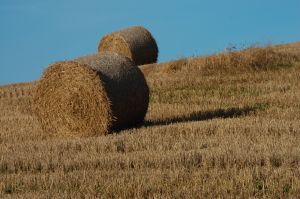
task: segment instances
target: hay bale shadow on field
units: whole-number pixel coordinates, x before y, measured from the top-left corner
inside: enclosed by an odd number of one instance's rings
[[[239,107],[235,107],[224,109],[220,109],[202,112],[200,111],[193,112],[187,115],[183,115],[177,116],[173,118],[168,118],[160,120],[150,121],[145,121],[141,126],[147,127],[154,126],[167,125],[175,123],[181,123],[197,121],[202,121],[214,119],[219,118],[234,118],[248,115],[252,113],[254,113],[258,110],[262,110],[267,108],[270,105],[266,103],[259,103],[252,106]]]

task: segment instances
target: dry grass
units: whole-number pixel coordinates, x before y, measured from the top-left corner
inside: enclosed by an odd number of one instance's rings
[[[80,139],[72,138],[61,139],[50,137],[42,131],[33,117],[17,112],[13,106],[7,106],[4,113],[15,112],[15,115],[0,117],[0,194],[1,198],[117,198],[300,198],[300,101],[300,63],[294,61],[287,67],[280,64],[268,67],[251,68],[241,69],[235,66],[222,68],[214,67],[208,69],[203,65],[193,64],[189,58],[187,63],[179,71],[165,72],[166,64],[142,67],[147,73],[147,79],[151,92],[150,105],[145,124],[138,128],[125,130],[112,135]],[[22,99],[17,101],[22,105]]]
[[[300,42],[296,42],[294,43],[284,44],[276,46],[276,51],[280,52],[285,53],[291,54],[295,56],[299,59],[300,59],[300,47],[299,49]]]
[[[287,67],[291,66],[295,61],[300,60],[300,58],[295,52],[295,46],[292,52],[289,52],[289,48],[276,46],[258,47],[253,46],[240,50],[236,50],[235,48],[229,49],[224,52],[209,56],[201,57],[189,58],[185,58],[174,61],[164,63],[160,64],[152,64],[141,66],[141,67],[145,74],[161,72],[164,73],[170,73],[186,71],[186,72],[195,70],[199,72],[200,70],[202,75],[212,75],[218,73],[218,74],[247,72],[262,70],[270,70],[278,68]]]
[[[1,86],[0,87],[0,112],[3,117],[5,117],[9,115],[12,116],[16,114],[18,115],[19,113],[26,114],[31,114],[32,112],[32,98],[36,84],[38,82],[31,82],[27,83],[20,83]]]

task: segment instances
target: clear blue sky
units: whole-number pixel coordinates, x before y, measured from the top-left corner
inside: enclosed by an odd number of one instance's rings
[[[230,44],[242,45],[259,42],[263,44],[288,42],[300,40],[300,0],[294,0],[198,0],[191,1],[159,0],[144,1],[138,0],[47,0],[0,0],[0,84],[37,80],[47,65],[54,62],[74,58],[78,56],[95,52],[100,38],[105,34],[131,25],[142,25],[149,29],[157,40],[160,49],[159,62],[182,57],[207,54],[220,51]]]

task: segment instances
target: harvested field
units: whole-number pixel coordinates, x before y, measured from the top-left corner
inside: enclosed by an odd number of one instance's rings
[[[16,113],[0,117],[0,198],[7,198],[134,198],[300,198],[300,192],[300,62],[285,50],[284,54],[272,54],[272,60],[267,55],[262,58],[264,65],[257,67],[243,61],[239,66],[228,64],[224,67],[203,64],[203,58],[190,58],[166,63],[141,66],[150,89],[150,103],[145,122],[140,127],[121,131],[110,135],[85,138],[56,138],[44,133],[33,116],[21,113],[12,105],[1,99],[2,107],[7,107],[0,113]],[[25,102],[20,98],[12,98],[13,102],[21,106]],[[220,59],[217,54],[208,59]],[[281,58],[274,62],[273,56]],[[244,51],[236,56],[242,57]]]
[[[209,56],[198,57],[190,58],[185,58],[173,61],[157,64],[149,64],[141,66],[141,68],[146,76],[150,73],[171,73],[183,71],[187,72],[191,70],[195,70],[202,75],[210,75],[218,73],[220,75],[226,73],[236,73],[266,70],[271,70],[275,68],[280,68],[287,67],[291,66],[294,62],[300,59],[299,55],[296,50],[295,46],[289,51],[288,45],[281,45],[277,46],[257,47],[252,47],[246,48],[242,50],[232,50],[228,51]],[[290,46],[294,46],[291,43]]]
[[[32,99],[35,88],[37,82],[30,82],[28,83],[21,83],[13,84],[2,86],[0,86],[0,113],[1,113],[0,117],[5,117],[13,115],[18,115],[19,113],[28,114],[32,114]]]
[[[0,86],[0,99],[4,99],[19,98],[30,96],[31,96],[35,85],[38,82],[31,82],[27,83],[20,83],[12,84],[8,85]]]

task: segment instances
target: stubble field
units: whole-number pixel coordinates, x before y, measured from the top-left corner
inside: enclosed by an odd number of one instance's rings
[[[151,90],[150,106],[144,123],[133,129],[123,130],[107,136],[84,138],[69,138],[55,137],[44,133],[30,109],[35,82],[0,87],[0,198],[7,198],[296,198],[300,197],[300,66],[299,58],[300,43],[280,47],[274,54],[272,50],[260,51],[254,48],[252,52],[244,51],[197,58],[182,59],[174,62],[141,66]]]

